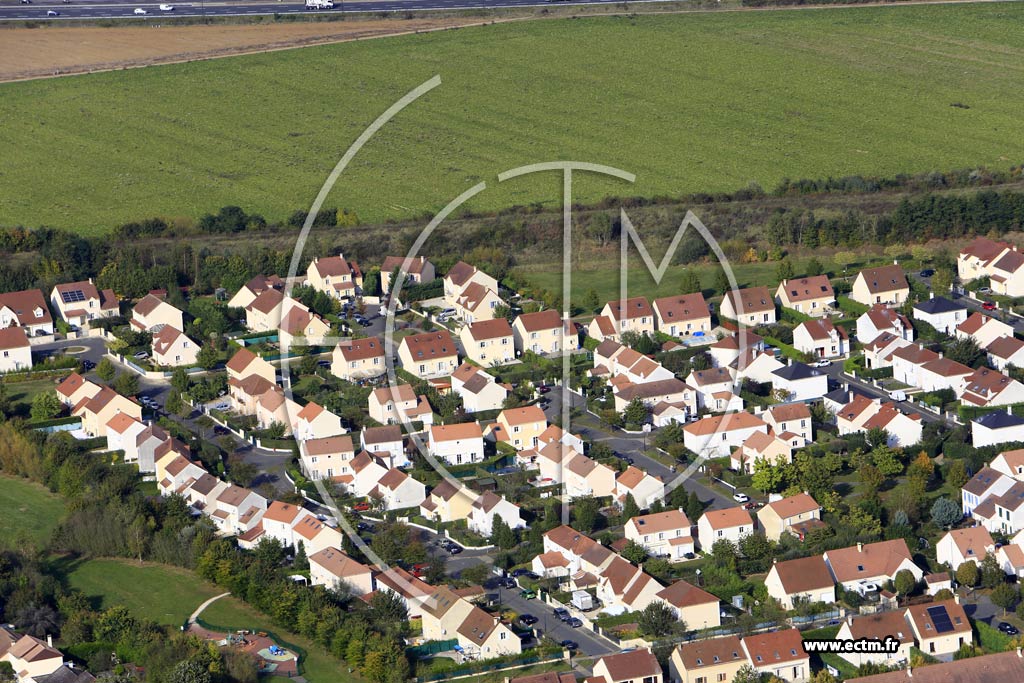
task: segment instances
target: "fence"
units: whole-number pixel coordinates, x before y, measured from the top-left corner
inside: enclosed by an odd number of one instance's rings
[[[418,683],[428,683],[434,681],[456,679],[479,675],[484,673],[518,669],[538,664],[551,663],[559,661],[565,661],[565,655],[545,658],[539,657],[528,657],[489,664],[475,664],[471,666],[455,668],[446,671],[415,678]]]

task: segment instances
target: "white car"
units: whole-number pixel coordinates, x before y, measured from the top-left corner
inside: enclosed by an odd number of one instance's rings
[[[827,359],[822,359],[812,363],[812,367],[818,368],[822,368],[830,366],[831,361]]]
[[[50,17],[54,17],[59,16],[59,12],[54,10],[49,10],[46,12],[46,16]]]
[[[897,402],[903,402],[908,400],[906,392],[902,390],[894,390],[890,392],[890,399]]]
[[[137,15],[146,15],[147,11],[145,9],[141,8],[135,8],[134,10],[134,14]]]
[[[742,493],[735,493],[733,496],[733,500],[739,503],[746,503],[750,500],[748,496]]]
[[[169,4],[160,4],[159,7],[160,11],[169,12],[174,10],[174,6]]]

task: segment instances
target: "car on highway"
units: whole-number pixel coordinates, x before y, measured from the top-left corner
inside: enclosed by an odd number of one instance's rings
[[[928,278],[933,277],[935,273],[934,269],[923,269],[919,274],[921,278]]]
[[[996,306],[994,302],[990,301],[984,301],[981,305],[984,310],[989,311],[995,310]]]
[[[521,614],[519,617],[519,621],[526,626],[530,626],[538,622],[538,617],[530,614]]]
[[[732,497],[735,502],[742,503],[746,503],[750,501],[749,497],[745,494],[737,492]]]
[[[32,0],[20,0],[21,4],[32,4]]]
[[[560,642],[560,646],[565,649],[572,650],[579,650],[579,644],[572,640],[567,639]]]
[[[175,9],[173,5],[167,4],[160,4],[159,7],[160,11],[168,12],[173,11]]]
[[[59,16],[59,12],[55,10],[49,10],[46,12],[46,16],[50,17],[54,17]]]
[[[814,362],[810,366],[817,368],[822,368],[827,367],[831,365],[831,361],[827,359],[821,359]]]
[[[1020,631],[1018,628],[1006,622],[1002,622],[997,626],[998,630],[1005,634],[1013,636],[1018,635]]]
[[[133,12],[136,15],[144,15],[148,14],[147,10],[146,10],[142,8],[135,8]]]
[[[527,600],[536,598],[536,593],[532,590],[527,589],[520,592],[520,597]]]

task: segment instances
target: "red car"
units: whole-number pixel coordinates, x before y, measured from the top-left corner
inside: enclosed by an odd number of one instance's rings
[[[359,503],[351,507],[351,510],[358,512],[362,512],[369,511],[371,508],[370,503]]]
[[[414,564],[413,567],[414,572],[421,572],[429,567],[431,563],[422,563]]]
[[[982,308],[985,310],[990,311],[995,310],[996,306],[995,305],[992,301],[986,301],[982,303]]]

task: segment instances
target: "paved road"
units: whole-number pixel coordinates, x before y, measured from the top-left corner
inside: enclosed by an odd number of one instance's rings
[[[124,0],[76,0],[70,4],[38,2],[32,4],[6,3],[0,6],[0,21],[53,20],[92,20],[108,18],[134,19],[140,22],[158,22],[167,17],[187,17],[206,16],[215,17],[277,14],[386,12],[393,13],[421,10],[438,10],[529,7],[544,7],[552,4],[577,6],[584,5],[621,4],[621,0],[587,0],[583,1],[543,0],[388,0],[336,2],[335,8],[330,10],[307,10],[304,5],[294,2],[240,2],[236,4],[224,2],[196,2],[176,3],[170,0],[174,8],[173,12],[164,12],[159,9],[159,3]],[[144,17],[133,12],[138,7],[148,12]],[[663,0],[633,0],[633,3],[659,2]],[[57,12],[57,16],[49,16],[48,11]]]
[[[570,431],[589,441],[604,443],[617,453],[631,457],[635,465],[652,475],[661,477],[666,482],[672,481],[677,474],[664,464],[645,455],[645,439],[643,435],[632,435],[619,430],[609,429],[594,417],[585,412],[582,416],[573,419],[570,426]],[[695,492],[702,502],[714,509],[733,507],[737,504],[729,497],[718,492],[701,483],[695,476],[682,483],[683,488],[689,492]],[[545,412],[550,418],[560,415],[562,403],[562,389],[555,386],[549,394],[550,403]],[[585,408],[583,399],[574,393],[570,393],[573,407]]]
[[[589,656],[607,654],[618,650],[617,646],[585,627],[573,628],[558,620],[554,615],[554,608],[548,606],[538,599],[527,600],[519,596],[519,589],[499,589],[501,603],[518,614],[531,614],[539,620],[533,627],[542,637],[546,635],[556,642],[572,640],[580,644],[579,653]]]

